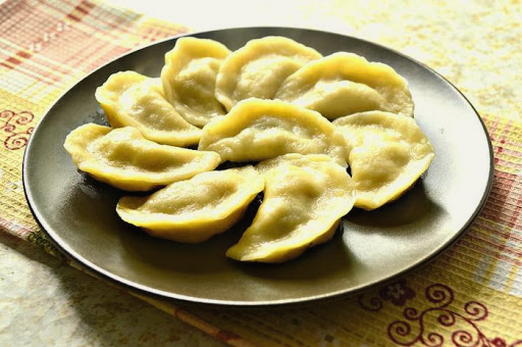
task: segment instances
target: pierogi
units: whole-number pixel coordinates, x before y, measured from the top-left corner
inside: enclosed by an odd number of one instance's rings
[[[265,177],[264,197],[252,224],[244,233],[238,243],[228,249],[226,255],[236,260],[274,263],[286,261],[298,256],[311,246],[328,241],[333,236],[341,218],[351,210],[354,200],[353,184],[345,169],[334,162],[330,157],[323,155],[311,155],[289,154],[259,164],[258,169]]]
[[[329,121],[316,112],[294,105],[280,101],[256,99],[252,98],[240,102],[224,117],[219,118],[205,126],[199,144],[199,150],[215,151],[220,154],[223,161],[244,162],[265,160],[289,153],[314,154],[326,154],[330,156],[340,165],[346,167],[347,146],[343,137]]]
[[[370,210],[377,208],[397,198],[411,186],[428,168],[434,157],[433,149],[429,141],[412,118],[381,111],[370,111],[339,118],[333,122],[343,134],[352,149],[349,155],[349,163],[357,194],[355,206]]]
[[[121,189],[131,191],[145,191],[177,181],[186,179],[202,172],[212,170],[217,167],[220,161],[219,155],[214,152],[199,151],[159,144],[145,139],[137,128],[127,127],[112,129],[108,127],[90,123],[79,127],[71,132],[65,140],[64,146],[79,169],[89,174],[96,179]]]
[[[333,119],[358,112],[374,110],[388,111],[406,116],[413,116],[413,102],[406,80],[397,73],[389,66],[381,63],[369,62],[363,57],[352,53],[338,52],[318,60],[310,62],[291,75],[284,81],[275,95],[275,98],[308,108],[319,112],[329,119]]]
[[[121,198],[117,206],[117,212],[124,221],[142,228],[153,236],[181,242],[192,243],[202,242],[217,234],[229,229],[242,216],[248,205],[264,187],[264,180],[251,165],[247,167],[201,173],[188,180],[174,183],[146,197],[133,197],[129,196]]]
[[[222,62],[230,53],[227,47],[216,41],[208,39],[201,39],[190,37],[185,37],[177,40],[174,48],[165,55],[165,64],[161,72],[161,79],[166,98],[181,115],[185,119],[191,124],[201,127],[205,125],[213,118],[225,114],[225,109],[215,97],[215,86],[217,73]]]
[[[238,101],[252,97],[267,99],[272,99],[283,81],[291,74],[310,61],[321,58],[323,56],[313,49],[288,38],[275,36],[268,36],[258,39],[250,40],[246,45],[232,53],[222,64],[218,73],[215,92],[218,99],[229,111]]]
[[[201,130],[184,120],[168,101],[164,97],[160,80],[156,78],[150,78],[133,71],[117,72],[110,76],[106,82],[96,90],[95,96],[104,111],[111,126],[116,127],[132,126],[140,130],[144,137],[155,142],[176,146],[186,146],[198,143]]]
[[[251,40],[234,52],[215,40],[186,37],[177,39],[175,47],[166,54],[160,78],[151,78],[132,71],[119,72],[112,75],[94,94],[113,128],[94,124],[86,124],[74,130],[67,136],[64,146],[79,169],[98,180],[127,191],[145,191],[162,188],[147,196],[123,196],[115,208],[121,220],[141,228],[152,236],[184,243],[199,243],[229,229],[238,221],[258,194],[263,192],[263,199],[251,224],[236,243],[225,252],[227,257],[244,262],[280,263],[298,257],[310,247],[331,240],[342,219],[354,206],[372,211],[398,198],[428,169],[435,155],[432,146],[413,118],[414,103],[406,80],[388,65],[369,61],[355,53],[339,52],[324,57],[314,49],[284,37],[269,36]],[[230,169],[215,168],[227,161],[248,165]],[[197,145],[198,150],[175,147]],[[255,167],[245,164],[259,161]]]

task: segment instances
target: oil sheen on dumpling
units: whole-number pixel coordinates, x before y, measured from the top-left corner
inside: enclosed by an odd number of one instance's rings
[[[316,112],[291,104],[275,100],[264,100],[251,98],[240,102],[225,116],[210,123],[204,128],[199,145],[199,149],[213,151],[219,153],[223,161],[245,162],[269,159],[288,153],[315,154],[328,154],[341,165],[346,166],[347,150],[344,138],[329,121]]]
[[[124,221],[143,228],[153,236],[188,243],[202,242],[214,235],[229,229],[242,216],[248,205],[264,187],[263,179],[252,166],[248,167],[201,173],[188,180],[174,183],[146,197],[122,197],[117,206],[117,212]]]
[[[89,174],[98,180],[124,190],[133,191],[145,191],[177,181],[189,178],[201,172],[212,170],[219,164],[220,160],[218,153],[199,151],[158,144],[144,138],[136,128],[128,127],[114,129],[96,124],[86,124],[72,131],[65,140],[64,146],[80,170]]]
[[[334,162],[330,157],[323,155],[311,155],[289,154],[269,161],[260,163],[258,169],[265,177],[264,197],[252,224],[244,233],[238,243],[229,248],[226,255],[236,260],[274,263],[286,261],[298,256],[311,246],[328,241],[334,234],[341,218],[351,210],[354,201],[353,186],[346,170]]]
[[[380,63],[368,62],[364,57],[351,53],[339,52],[309,63],[288,77],[282,84],[275,96],[276,98],[318,111],[324,116],[331,119],[363,111],[379,110],[391,112],[407,116],[413,116],[413,102],[406,80],[397,73],[390,66]]]
[[[110,76],[106,82],[96,90],[95,96],[105,113],[111,126],[116,127],[132,126],[140,130],[147,139],[160,143],[178,146],[186,146],[198,143],[201,130],[184,120],[173,107],[164,97],[160,80],[156,78],[150,78],[133,71],[117,72]]]
[[[434,157],[433,147],[412,118],[379,111],[370,111],[339,118],[333,122],[343,134],[353,149],[348,156],[353,180],[357,191],[357,199],[354,206],[370,210],[377,208],[397,198],[411,186],[428,168]]]
[[[216,97],[229,111],[238,101],[252,97],[267,99],[272,99],[283,81],[302,66],[311,61],[323,57],[317,51],[288,38],[275,36],[268,36],[263,38],[250,40],[245,46],[232,53],[223,63],[218,74],[216,86]]]
[[[225,110],[215,96],[215,85],[217,73],[222,62],[231,52],[221,43],[208,39],[201,39],[190,37],[185,37],[177,40],[174,48],[165,55],[165,64],[161,73],[161,79],[166,98],[185,119],[192,124],[202,127],[215,117],[224,114]]]

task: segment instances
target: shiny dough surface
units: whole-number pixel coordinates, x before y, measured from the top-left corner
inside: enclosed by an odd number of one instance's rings
[[[265,188],[263,202],[259,208],[252,224],[244,233],[239,242],[230,248],[227,252],[227,256],[240,261],[249,261],[275,263],[289,260],[298,256],[311,246],[328,241],[334,234],[340,218],[351,210],[354,200],[353,188],[350,177],[343,168],[334,162],[330,157],[323,155],[311,155],[289,154],[269,161],[260,163],[257,168],[265,176]]]
[[[111,126],[116,127],[132,126],[138,129],[148,139],[163,144],[178,146],[186,146],[198,143],[201,130],[187,122],[164,97],[161,82],[158,78],[150,78],[133,71],[125,71],[112,74],[105,83],[96,90],[95,96],[104,111]]]
[[[256,161],[275,158],[279,155],[290,153],[313,154],[328,154],[341,165],[346,166],[347,148],[344,138],[329,121],[316,112],[284,102],[273,100],[247,99],[239,103],[225,116],[210,123],[204,128],[198,149],[214,151],[220,154],[222,160],[239,162]]]
[[[177,40],[174,48],[165,55],[165,64],[161,72],[161,79],[166,98],[181,115],[185,119],[191,124],[201,127],[207,124],[212,118],[225,114],[225,109],[215,97],[215,84],[218,71],[223,61],[230,53],[227,47],[215,40],[186,37]]]
[[[321,58],[323,56],[313,49],[288,38],[276,36],[268,36],[258,39],[250,40],[246,45],[232,53],[222,64],[218,74],[216,85],[216,97],[229,111],[235,103],[241,100],[253,97],[264,99],[272,99],[283,81],[291,74],[310,61]]]
[[[288,77],[282,84],[276,94],[275,98],[318,111],[324,116],[331,119],[363,111],[378,110],[387,111],[407,116],[413,116],[413,102],[408,86],[407,81],[388,65],[382,63],[368,62],[365,58],[353,53],[339,52],[307,64]]]
[[[153,236],[184,242],[192,243],[205,241],[212,236],[228,229],[240,218],[248,205],[264,187],[263,177],[251,166],[241,168],[201,173],[188,180],[174,183],[146,197],[122,197],[117,206],[117,212],[124,221],[143,228]]]
[[[353,181],[356,185],[357,195],[355,206],[370,210],[381,206],[396,199],[413,184],[427,169],[435,156],[431,145],[429,141],[412,118],[379,111],[369,111],[340,118],[333,122],[343,134],[352,149],[349,155],[349,160]]]
[[[89,174],[98,180],[124,190],[135,191],[145,191],[177,181],[189,178],[201,172],[212,170],[217,167],[220,161],[219,155],[214,152],[199,151],[159,144],[145,139],[136,128],[128,127],[114,129],[104,126],[90,123],[79,127],[71,132],[65,140],[64,146],[80,170]]]

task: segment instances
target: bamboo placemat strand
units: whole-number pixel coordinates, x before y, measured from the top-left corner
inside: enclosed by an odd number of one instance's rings
[[[485,208],[461,240],[433,262],[408,274],[395,282],[353,298],[298,308],[270,310],[221,311],[209,308],[180,309],[170,302],[132,293],[153,305],[229,344],[246,346],[251,344],[308,345],[420,345],[511,346],[522,345],[522,327],[520,323],[522,308],[522,255],[521,251],[522,229],[521,215],[522,203],[522,121],[484,113],[483,118],[491,136],[495,155],[495,182]],[[24,148],[34,126],[59,95],[90,71],[126,51],[149,42],[187,31],[185,27],[161,21],[95,1],[59,0],[53,1],[9,0],[0,5],[0,130],[0,229],[42,247],[52,254],[59,255],[33,220],[25,201],[21,179],[21,165]],[[88,270],[73,261],[67,260],[74,266],[95,276]]]

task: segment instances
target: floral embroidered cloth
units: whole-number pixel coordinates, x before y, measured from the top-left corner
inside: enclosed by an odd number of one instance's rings
[[[482,114],[493,142],[495,155],[495,181],[491,194],[483,211],[460,241],[428,265],[411,272],[395,282],[364,293],[356,297],[299,308],[234,310],[224,311],[206,307],[183,309],[168,301],[131,293],[182,320],[231,345],[245,346],[254,344],[267,345],[404,345],[511,346],[522,345],[522,254],[520,245],[522,238],[522,125],[519,106],[514,105],[510,116]],[[50,105],[77,80],[93,69],[136,46],[187,31],[185,27],[161,21],[94,1],[63,0],[47,1],[25,0],[8,0],[0,5],[0,230],[34,243],[60,257],[31,216],[24,197],[21,181],[21,165],[24,148],[35,125]],[[470,96],[478,101],[479,111],[495,109],[488,103],[489,91],[469,87]],[[448,58],[442,56],[437,60],[426,62],[456,78],[455,64],[447,63]],[[408,48],[413,44],[400,35],[381,39],[385,43],[394,43],[395,48]],[[505,36],[520,54],[520,24],[512,23],[513,37]],[[490,97],[516,98],[516,90],[509,92],[492,83],[495,92]],[[488,77],[496,74],[495,66],[483,65]],[[74,261],[66,260],[79,269],[91,273]],[[434,55],[439,54],[438,47],[433,46]],[[493,30],[505,29],[492,25]],[[422,40],[421,33],[414,37]]]

